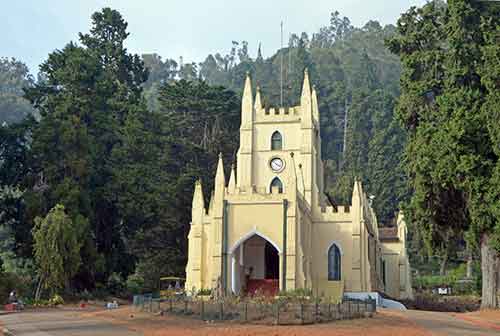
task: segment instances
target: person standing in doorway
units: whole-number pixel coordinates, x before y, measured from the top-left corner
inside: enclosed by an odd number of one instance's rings
[[[245,294],[248,294],[248,285],[252,275],[253,271],[253,267],[251,266],[245,269],[245,282],[244,286],[245,290]]]

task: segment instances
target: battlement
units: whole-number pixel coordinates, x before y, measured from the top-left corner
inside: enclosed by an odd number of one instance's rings
[[[351,206],[349,205],[340,205],[338,206],[329,206],[321,207],[321,212],[324,213],[350,213],[350,210]]]
[[[337,222],[352,221],[352,210],[353,212],[352,206],[348,205],[340,205],[336,206],[324,206],[319,209],[318,218],[317,222]]]
[[[293,107],[275,107],[263,108],[257,111],[256,110],[257,114],[260,114],[268,116],[277,115],[300,115],[300,106],[295,106]]]

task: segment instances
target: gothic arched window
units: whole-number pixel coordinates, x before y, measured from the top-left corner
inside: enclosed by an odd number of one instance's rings
[[[335,243],[329,248],[328,253],[328,280],[333,281],[337,281],[341,280],[341,253],[339,248]]]
[[[271,140],[271,150],[281,150],[282,148],[282,136],[279,131],[275,131],[272,135]]]
[[[272,193],[273,188],[276,187],[278,188],[278,192],[281,193],[283,193],[283,185],[281,181],[278,177],[275,177],[272,181],[270,186],[270,190]]]

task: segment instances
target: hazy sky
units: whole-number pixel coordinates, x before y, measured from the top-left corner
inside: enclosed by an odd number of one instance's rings
[[[232,40],[248,40],[251,57],[255,56],[259,41],[261,42],[264,56],[268,56],[280,46],[280,20],[284,21],[285,42],[290,32],[315,32],[322,26],[328,24],[330,12],[338,10],[342,16],[347,16],[355,26],[360,26],[374,18],[383,24],[395,23],[400,14],[411,6],[425,4],[424,0],[251,0],[244,1],[234,0],[47,0],[2,0],[0,15],[0,57],[15,57],[27,63],[32,72],[36,72],[38,66],[52,50],[62,48],[68,42],[77,40],[78,32],[85,32],[89,30],[91,13],[108,6],[120,11],[129,25],[130,35],[126,46],[134,53],[157,53],[164,58],[173,58],[177,60],[183,55],[185,61],[202,61],[209,53],[226,52],[230,49]]]

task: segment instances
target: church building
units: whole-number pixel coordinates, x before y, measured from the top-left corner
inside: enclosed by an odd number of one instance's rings
[[[338,299],[350,293],[389,292],[396,298],[403,298],[411,295],[409,266],[405,250],[406,225],[401,217],[397,224],[397,234],[384,241],[380,239],[376,216],[359,181],[355,181],[350,205],[333,205],[324,194],[324,175],[321,154],[321,137],[318,104],[315,88],[310,86],[307,69],[304,76],[300,105],[286,108],[266,108],[262,106],[260,89],[253,95],[250,77],[246,78],[242,100],[240,138],[237,161],[232,167],[228,181],[224,173],[222,158],[220,155],[215,179],[215,188],[207,209],[205,205],[201,182],[195,182],[186,271],[186,291],[219,288],[226,294],[241,295],[259,290],[275,292],[298,289],[311,289],[314,294]]]

